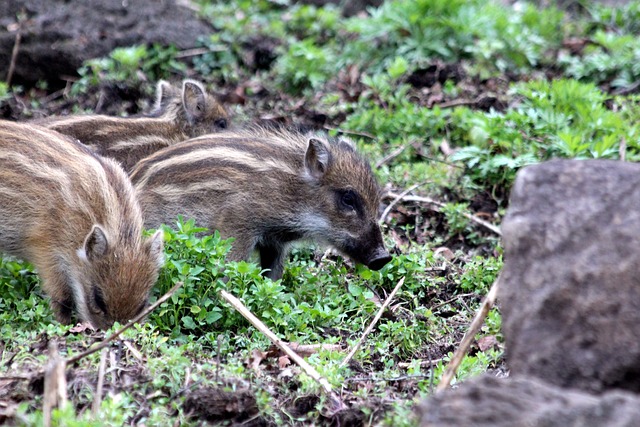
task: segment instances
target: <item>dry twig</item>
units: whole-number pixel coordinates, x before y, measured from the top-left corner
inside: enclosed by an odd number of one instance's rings
[[[402,153],[408,146],[408,143],[397,148],[393,151],[388,154],[383,158],[375,164],[375,169],[379,168]]]
[[[500,280],[499,276],[490,289],[477,312],[459,346],[454,353],[443,375],[441,380],[435,391],[441,391],[447,388],[455,375],[461,362],[471,345],[476,334],[480,329],[489,311],[494,304],[496,299]]]
[[[342,129],[328,126],[324,126],[324,129],[329,131],[334,130],[342,134],[359,136],[368,138],[369,139],[375,140],[376,138],[375,136],[369,133],[365,132],[360,132]]]
[[[266,336],[294,362],[299,365],[306,374],[320,384],[323,389],[333,401],[334,407],[333,409],[338,410],[345,408],[344,404],[337,394],[333,390],[327,379],[323,377],[307,362],[296,353],[271,331],[265,324],[246,308],[242,302],[225,290],[220,290],[220,296],[231,305],[253,325]]]
[[[211,49],[207,48],[191,48],[193,49],[188,49],[178,52],[175,56],[176,59],[186,58],[205,54],[211,52]]]
[[[306,344],[306,345],[295,343],[286,343],[292,350],[303,357],[307,357],[313,354],[317,353],[322,350],[340,352],[344,350],[337,344],[324,344],[326,343],[318,344]]]
[[[173,295],[173,293],[183,285],[182,281],[177,283],[170,290],[149,307],[120,329],[98,344],[79,354],[68,359],[67,360],[67,364],[71,364],[108,346],[110,342],[114,340],[125,331],[145,317]]]
[[[379,220],[379,224],[383,224],[387,216],[395,205],[404,197],[409,193],[418,187],[424,184],[418,183],[413,185],[398,195],[392,201],[385,209],[381,215]]]
[[[385,301],[378,311],[376,315],[363,334],[355,345],[349,353],[341,363],[339,367],[341,368],[347,365],[348,363],[354,356],[366,338],[378,321],[382,315],[382,314],[404,282],[405,278],[406,277],[402,277]]]
[[[123,343],[127,348],[133,356],[136,359],[140,362],[144,362],[144,357],[141,352],[134,347],[129,341],[124,341]]]
[[[433,359],[423,360],[419,363],[421,367],[426,367],[435,366],[440,362],[444,359],[443,358],[439,358],[437,359]],[[412,366],[413,366],[413,362],[401,362],[396,365],[400,368],[408,368]]]
[[[98,370],[98,380],[92,406],[92,414],[95,419],[99,412],[102,399],[105,371],[107,355],[108,349],[103,348],[101,352],[99,365]]]
[[[422,203],[433,204],[439,208],[433,210],[438,211],[442,207],[446,204],[427,197],[415,196],[410,195],[406,195],[399,198],[402,201],[409,201]],[[486,228],[494,233],[499,236],[503,235],[502,234],[499,228],[494,225],[475,216],[467,213],[462,213],[466,218]],[[401,195],[391,192],[387,192],[386,196],[392,198],[396,198]]]
[[[17,31],[14,45],[12,50],[11,57],[9,67],[7,74],[6,81],[7,86],[11,86],[11,83],[14,71],[21,42],[23,27],[24,23],[26,20],[26,13],[24,7],[18,17]]]
[[[65,372],[66,363],[64,359],[58,355],[57,341],[51,340],[48,345],[49,353],[49,360],[45,368],[44,379],[43,416],[43,425],[47,427],[51,426],[52,409],[65,405],[67,401],[67,395],[66,390],[67,386]]]

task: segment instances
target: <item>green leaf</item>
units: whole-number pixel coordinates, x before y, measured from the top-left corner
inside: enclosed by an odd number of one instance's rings
[[[397,79],[403,76],[407,72],[408,68],[408,62],[405,58],[397,56],[394,60],[390,65],[387,70],[390,77]]]
[[[181,320],[181,321],[185,327],[186,328],[191,330],[196,329],[196,325],[192,317],[188,316],[184,316]]]

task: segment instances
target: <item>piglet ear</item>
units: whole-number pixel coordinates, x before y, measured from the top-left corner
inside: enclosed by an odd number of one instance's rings
[[[205,114],[206,100],[206,93],[204,88],[201,83],[193,80],[184,80],[183,85],[182,98],[183,104],[188,120],[192,123],[202,118]]]
[[[155,102],[154,111],[163,111],[168,105],[170,101],[179,95],[178,89],[173,87],[171,84],[164,80],[160,80],[156,86],[156,98]]]
[[[88,261],[92,262],[106,255],[109,246],[106,234],[100,225],[94,225],[92,229],[85,239],[84,242],[83,247],[79,253],[82,258],[86,258]]]
[[[163,245],[164,233],[162,230],[158,230],[149,238],[148,243],[151,257],[156,261],[158,268],[161,268],[164,264],[164,256]]]
[[[311,138],[308,142],[308,147],[305,156],[305,169],[309,174],[312,177],[318,180],[322,178],[328,169],[331,158],[331,154],[328,145],[320,139]]]

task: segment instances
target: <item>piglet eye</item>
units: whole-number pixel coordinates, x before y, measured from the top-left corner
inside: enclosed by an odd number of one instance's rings
[[[95,303],[100,310],[102,310],[102,312],[106,314],[107,313],[107,309],[106,305],[101,289],[97,287],[94,287],[94,299]]]
[[[218,119],[214,121],[214,124],[217,128],[222,129],[226,129],[228,125],[228,123],[226,119]]]
[[[347,191],[342,194],[341,198],[341,202],[343,206],[351,209],[355,209],[356,201],[356,197],[353,191]]]

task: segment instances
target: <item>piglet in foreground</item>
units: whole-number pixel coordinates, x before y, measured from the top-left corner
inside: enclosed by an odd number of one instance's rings
[[[284,259],[292,242],[310,240],[329,245],[356,261],[377,271],[392,259],[384,246],[377,218],[380,199],[380,191],[369,164],[359,156],[351,142],[319,135],[278,129],[255,128],[236,132],[230,131],[199,137],[159,151],[139,163],[130,176],[139,195],[147,227],[155,228],[162,224],[173,224],[178,214],[212,230],[219,230],[223,238],[235,237],[229,260],[246,260],[254,250],[258,251],[262,268],[268,269],[267,276],[277,280],[282,276]]]
[[[0,121],[0,253],[11,255],[33,263],[40,277],[44,291],[49,295],[56,318],[63,323],[70,323],[74,309],[81,320],[89,322],[94,328],[108,328],[114,321],[125,322],[133,318],[145,308],[149,292],[156,281],[163,261],[163,239],[161,231],[146,239],[142,237],[143,225],[140,208],[127,175],[115,161],[98,156],[78,142],[51,130],[32,125]]]

